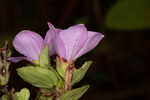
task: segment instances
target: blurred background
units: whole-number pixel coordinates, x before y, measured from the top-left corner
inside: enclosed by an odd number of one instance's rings
[[[44,37],[46,32],[48,29],[47,21],[53,23],[55,27],[64,29],[75,24],[83,23],[87,26],[88,30],[100,32],[106,35],[99,45],[92,51],[85,55],[81,57],[77,63],[77,66],[80,66],[85,61],[90,60],[94,61],[86,76],[76,87],[89,83],[91,87],[87,93],[80,100],[142,100],[150,100],[150,64],[149,57],[150,45],[149,47],[150,40],[149,36],[150,28],[150,0],[0,0],[0,45],[4,44],[4,40],[9,40],[10,46],[12,48],[12,41],[15,35],[20,31],[26,29],[34,31],[40,34]],[[22,66],[26,64],[26,62],[22,62],[18,64],[12,64],[11,70],[12,74],[9,84],[18,90],[24,87],[30,88],[31,94],[32,96],[31,100],[33,100],[34,96],[36,93],[36,88],[32,87],[28,84],[23,81],[16,73],[15,69]],[[19,55],[13,48],[13,56]]]

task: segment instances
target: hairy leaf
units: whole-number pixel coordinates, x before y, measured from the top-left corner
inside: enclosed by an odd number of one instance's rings
[[[24,67],[17,69],[17,71],[20,77],[25,81],[31,84],[36,87],[45,88],[51,88],[56,85],[57,85],[58,79],[58,78],[55,72],[52,71],[48,69],[40,67],[39,67],[28,66]]]
[[[90,85],[87,85],[83,86],[79,88],[74,89],[67,92],[59,98],[61,99],[59,100],[77,100],[88,90],[89,86]]]
[[[92,63],[92,61],[88,61],[84,63],[81,68],[77,69],[74,70],[73,74],[72,85],[74,85],[74,84],[79,82],[79,81],[83,79],[87,71]]]

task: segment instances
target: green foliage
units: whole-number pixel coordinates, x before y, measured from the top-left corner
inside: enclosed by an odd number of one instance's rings
[[[8,94],[7,96],[6,94],[2,96],[1,99],[4,100],[8,100]]]
[[[64,78],[66,70],[69,65],[69,63],[66,63],[62,58],[56,57],[56,68],[57,72],[61,75],[60,76]]]
[[[0,85],[3,86],[7,84],[8,84],[9,79],[10,75],[8,69],[9,71],[9,67],[10,63],[7,62],[7,63],[4,69],[0,69],[0,70],[4,70],[5,75],[4,73],[4,75],[0,73]]]
[[[8,84],[9,79],[10,75],[9,70],[10,64],[11,63],[6,60],[11,56],[11,52],[9,48],[8,47],[8,41],[5,41],[5,43],[3,47],[1,48],[0,49],[0,86],[6,86],[4,85]]]
[[[119,0],[117,4],[112,7],[108,13],[106,19],[106,27],[107,27],[111,29],[128,30],[146,29],[150,28],[150,8],[149,3],[150,5],[150,0]]]
[[[53,97],[49,97],[41,96],[40,95],[39,100],[53,100]]]
[[[77,69],[74,70],[73,75],[72,84],[73,86],[76,82],[77,83],[83,79],[87,71],[92,63],[92,61],[88,61],[84,63],[81,68]]]
[[[45,68],[39,67],[28,66],[24,67],[17,69],[17,71],[20,77],[25,81],[31,84],[36,87],[45,88],[51,88],[56,85],[57,85],[58,81],[58,77],[57,77],[56,73],[51,70],[49,70]]]
[[[50,69],[54,74],[55,72],[56,77],[58,78],[58,82],[57,83],[56,88],[59,89],[64,87],[64,80],[63,79],[53,67],[49,67],[49,71]]]
[[[29,100],[30,94],[29,90],[27,88],[23,88],[20,92],[16,92],[13,96],[15,99],[16,100]]]
[[[45,66],[49,65],[50,60],[49,57],[49,46],[47,44],[44,49],[42,51],[40,57],[40,66],[44,67],[43,66],[45,67]]]
[[[88,90],[89,86],[90,85],[87,85],[83,86],[79,88],[74,89],[67,92],[59,98],[61,99],[59,100],[77,100]]]

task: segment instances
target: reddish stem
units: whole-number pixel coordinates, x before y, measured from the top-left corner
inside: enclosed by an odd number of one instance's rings
[[[66,71],[65,78],[65,91],[67,91],[71,89],[71,84],[73,73],[74,65],[72,65],[68,67]]]

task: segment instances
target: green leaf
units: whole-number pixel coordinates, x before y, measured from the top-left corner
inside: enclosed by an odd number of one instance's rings
[[[67,92],[60,97],[60,100],[77,100],[88,90],[89,86],[90,85],[86,85],[84,86],[83,86],[79,88],[74,89]]]
[[[16,92],[13,96],[15,99],[16,100],[29,100],[30,94],[29,90],[27,88],[23,88],[20,92]]]
[[[58,78],[59,81],[57,82],[56,89],[58,90],[63,88],[64,86],[64,81],[57,71],[52,67],[49,67],[49,69],[55,73]]]
[[[27,66],[25,67],[24,67],[17,69],[17,71],[20,77],[25,81],[31,84],[36,87],[45,88],[51,88],[56,85],[57,85],[58,81],[57,75],[55,74],[56,73],[48,69],[40,67]]]
[[[3,100],[8,100],[9,99],[8,95],[4,94],[1,98]]]
[[[61,58],[60,57],[56,57],[56,68],[57,72],[61,75],[60,76],[64,78],[65,76],[66,70],[69,65],[69,63],[68,63]]]
[[[150,0],[118,0],[120,1],[111,8],[113,9],[110,9],[107,15],[106,20],[106,27],[110,28],[111,29],[128,30],[134,30],[149,29],[150,27],[150,8],[149,3],[150,5]]]
[[[40,96],[39,100],[53,100],[53,97]]]
[[[40,66],[44,66],[44,67],[48,65],[49,65],[50,60],[49,59],[49,46],[47,44],[44,49],[42,51],[40,55]]]
[[[84,63],[81,68],[77,69],[75,69],[73,73],[72,84],[73,86],[76,82],[77,83],[84,78],[85,75],[87,71],[92,63],[92,61],[88,61]]]

